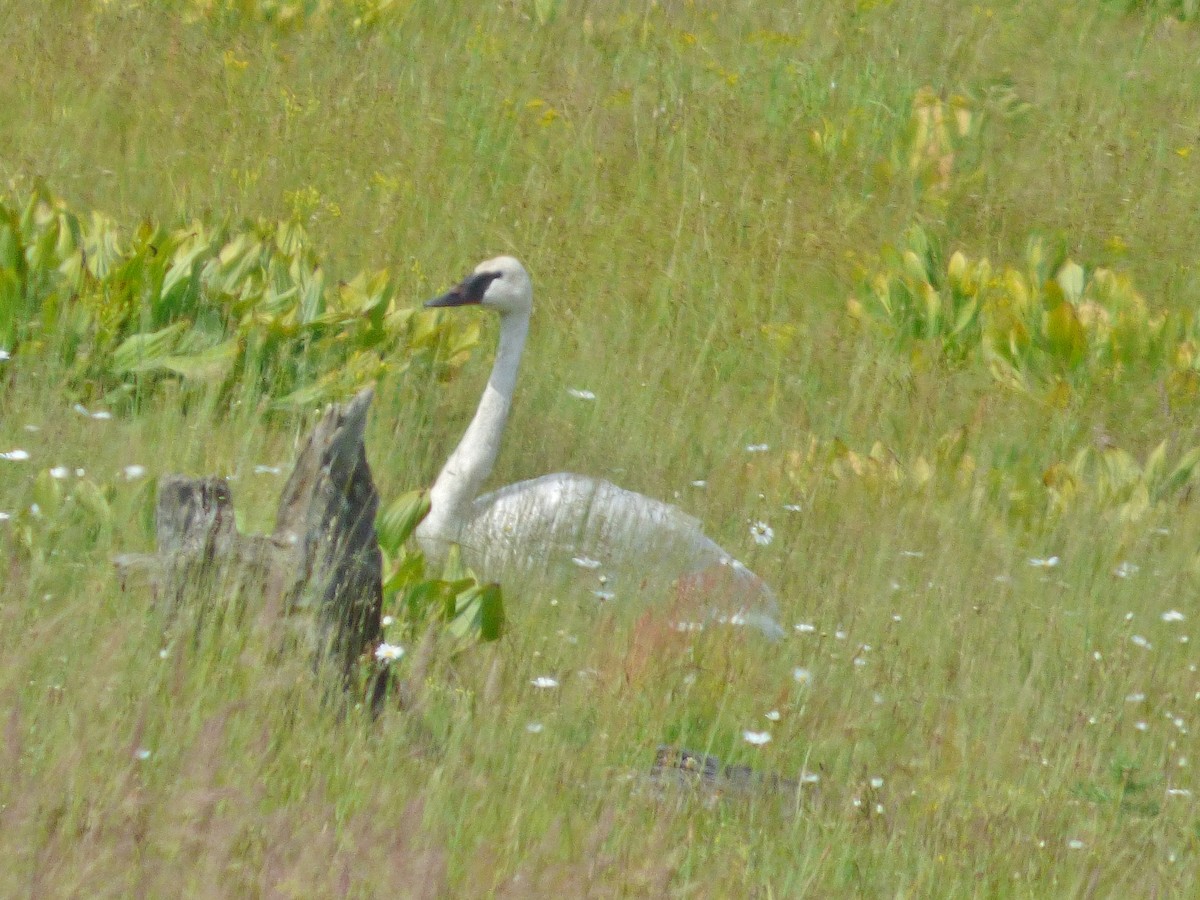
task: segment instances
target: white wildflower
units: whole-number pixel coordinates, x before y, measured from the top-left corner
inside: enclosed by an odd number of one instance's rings
[[[280,475],[282,470],[281,467],[263,464],[255,465],[254,474],[263,474]]]
[[[774,709],[764,714],[769,721],[776,722],[780,721],[781,717],[781,714],[778,709]]]
[[[402,646],[392,644],[385,642],[381,642],[376,649],[374,654],[376,659],[385,664],[398,660],[406,653]]]
[[[691,486],[698,488],[705,488],[707,485],[707,480],[703,479],[696,479],[691,482]]]
[[[135,751],[135,758],[140,761],[147,761],[152,755],[150,750],[145,748],[140,748]]]
[[[1140,567],[1136,564],[1127,561],[1123,561],[1115,568],[1113,573],[1116,577],[1124,579],[1131,577],[1140,571]]]
[[[872,788],[877,790],[882,788],[884,785],[884,778],[876,776],[870,779],[870,784]]]
[[[771,741],[771,736],[769,732],[758,732],[746,729],[743,733],[743,738],[746,742],[756,746],[761,746]]]
[[[1060,561],[1058,556],[1055,555],[1044,558],[1029,558],[1029,565],[1036,568],[1053,568],[1058,566]]]
[[[1145,701],[1146,695],[1141,692],[1135,692],[1126,696],[1125,701],[1127,703],[1139,703]]]
[[[1151,643],[1143,636],[1135,634],[1130,637],[1130,641],[1137,646],[1147,650],[1152,649]]]
[[[1161,617],[1163,622],[1180,622],[1185,621],[1186,617],[1184,614],[1176,610],[1172,609],[1163,613]]]
[[[99,410],[91,413],[91,418],[95,420],[109,420],[113,418],[113,414],[106,410]]]
[[[756,544],[763,546],[767,546],[773,541],[774,535],[773,529],[766,523],[762,521],[758,521],[750,525],[750,534]]]
[[[577,566],[584,569],[592,570],[600,567],[602,563],[598,560],[583,556],[577,556],[572,558],[572,562]]]
[[[555,678],[547,676],[539,676],[531,681],[531,684],[537,688],[542,689],[551,689],[559,687],[559,682]]]
[[[792,503],[790,504],[784,504],[782,508],[786,511],[791,512],[802,512],[802,507],[800,504]]]
[[[749,453],[759,453],[766,452],[770,449],[769,444],[763,443],[759,443],[755,444],[750,444],[745,446],[745,451]]]
[[[809,669],[802,667],[795,667],[792,674],[795,681],[800,684],[807,685],[812,683],[813,675]]]
[[[1168,788],[1166,791],[1167,796],[1180,797],[1192,797],[1192,790],[1184,788]]]
[[[10,451],[0,453],[0,459],[15,461],[25,461],[31,458],[29,452],[23,449],[15,449]]]
[[[537,722],[532,722],[527,724],[525,729],[528,733],[535,734],[541,733],[544,729],[544,724]]]
[[[384,627],[388,627],[395,623],[395,619],[392,615],[386,615],[381,618],[381,625]]]
[[[49,469],[49,474],[52,478],[60,480],[65,479],[70,476],[70,470],[64,466],[57,466]]]
[[[146,467],[138,464],[131,464],[123,468],[123,473],[126,480],[136,480],[146,475],[147,471]]]
[[[567,393],[574,398],[587,401],[592,401],[596,399],[595,393],[589,390],[574,388],[568,388]]]
[[[794,627],[798,633],[815,633],[816,629],[814,625],[807,623],[797,623]]]
[[[1085,845],[1083,841],[1075,839],[1068,841],[1067,845],[1068,849],[1077,850],[1083,849]]]

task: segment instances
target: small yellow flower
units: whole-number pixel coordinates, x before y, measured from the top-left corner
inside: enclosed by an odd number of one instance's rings
[[[233,49],[227,49],[223,55],[224,64],[227,69],[238,71],[246,70],[250,62],[238,58]]]

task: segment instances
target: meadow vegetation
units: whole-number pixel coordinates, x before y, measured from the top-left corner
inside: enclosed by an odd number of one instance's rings
[[[1193,2],[604,2],[533,0],[478,5],[411,0],[10,0],[0,21],[0,708],[0,892],[6,895],[397,896],[1191,896],[1198,890],[1200,678],[1197,643],[1200,516],[1200,272],[1196,236],[1200,180],[1200,28]],[[243,529],[266,532],[299,440],[324,402],[378,383],[367,451],[385,501],[430,483],[475,408],[496,330],[489,317],[415,311],[486,255],[518,254],[534,275],[536,316],[495,485],[562,469],[593,474],[680,504],[779,591],[788,638],[774,645],[733,627],[677,628],[665,596],[578,608],[541,584],[504,584],[507,631],[497,643],[433,647],[399,624],[389,632],[417,689],[374,721],[325,706],[304,660],[282,659],[233,616],[199,629],[162,619],[148,592],[116,583],[111,555],[151,545],[155,477],[170,472],[230,475]],[[813,774],[801,798],[662,796],[644,778],[662,742],[771,772]]]

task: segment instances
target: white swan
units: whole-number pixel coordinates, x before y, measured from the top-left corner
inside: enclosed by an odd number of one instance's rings
[[[514,257],[502,256],[481,263],[469,277],[445,294],[424,304],[428,307],[483,306],[500,315],[500,338],[492,371],[475,416],[432,487],[430,513],[415,531],[419,544],[431,559],[443,559],[451,543],[458,543],[468,564],[485,578],[499,578],[501,572],[537,568],[562,571],[573,566],[588,576],[596,594],[605,597],[674,581],[681,592],[697,592],[730,609],[732,621],[754,625],[773,638],[784,634],[773,617],[777,609],[774,594],[760,579],[702,532],[699,522],[676,507],[618,487],[604,480],[566,473],[546,475],[479,496],[479,491],[494,465],[508,417],[532,309],[532,284],[526,269]]]

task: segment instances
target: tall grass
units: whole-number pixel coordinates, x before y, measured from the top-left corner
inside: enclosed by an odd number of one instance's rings
[[[398,4],[372,26],[339,9],[287,27],[253,13],[271,4],[11,1],[0,21],[0,179],[18,197],[40,177],[78,209],[100,209],[124,223],[252,216],[302,219],[335,278],[384,265],[407,278],[401,302],[420,303],[491,253],[517,253],[535,276],[536,321],[495,484],[558,470],[588,472],[679,503],[780,591],[792,637],[770,647],[735,629],[677,632],[664,611],[575,609],[534,584],[505,586],[512,628],[499,647],[429,662],[418,715],[392,709],[373,724],[324,712],[304,666],[275,662],[260,635],[162,622],[145,592],[117,586],[108,557],[150,543],[154,476],[168,472],[231,474],[244,527],[267,531],[281,479],[255,466],[290,466],[305,418],[261,420],[249,404],[229,411],[203,393],[150,391],[132,416],[97,421],[73,411],[55,364],[0,363],[0,451],[27,449],[30,460],[1,460],[0,694],[5,718],[0,805],[1,882],[5,895],[464,896],[682,895],[725,896],[1189,895],[1195,892],[1200,826],[1193,793],[1199,680],[1194,642],[1197,515],[1185,492],[1126,517],[1085,480],[1076,501],[1056,506],[1045,474],[1087,446],[1120,446],[1140,461],[1164,438],[1174,455],[1199,443],[1195,402],[1166,403],[1162,372],[1122,371],[1059,395],[1010,392],[978,365],[944,366],[861,333],[843,312],[856,281],[914,220],[951,248],[1017,266],[1031,232],[1061,233],[1073,258],[1130,272],[1154,310],[1194,310],[1200,119],[1199,31],[1145,4],[807,2]],[[486,373],[486,353],[447,385],[411,372],[381,384],[367,444],[384,497],[430,481],[465,426]],[[799,805],[771,798],[663,799],[643,779],[664,740],[771,771],[821,775]],[[945,182],[928,169],[913,103],[922,88],[973,113]],[[94,480],[113,510],[107,526],[67,499],[83,477]],[[958,433],[972,465],[936,461],[939,441]],[[753,544],[750,521],[774,527],[770,546]],[[744,730],[772,732],[761,748],[743,741]]]

